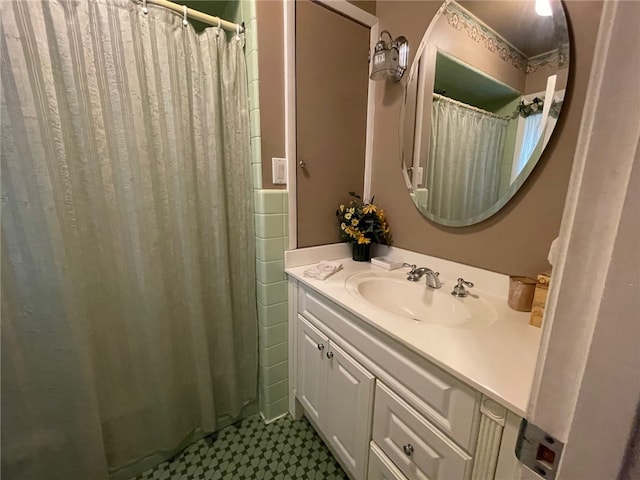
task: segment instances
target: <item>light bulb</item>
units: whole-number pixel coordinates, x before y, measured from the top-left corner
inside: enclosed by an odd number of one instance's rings
[[[535,10],[538,15],[541,16],[550,16],[552,15],[552,11],[549,0],[536,0],[535,6]]]

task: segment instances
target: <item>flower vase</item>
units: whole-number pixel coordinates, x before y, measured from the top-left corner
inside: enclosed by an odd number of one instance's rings
[[[352,257],[354,261],[365,262],[369,262],[371,257],[371,244],[364,244],[354,243],[352,251]]]

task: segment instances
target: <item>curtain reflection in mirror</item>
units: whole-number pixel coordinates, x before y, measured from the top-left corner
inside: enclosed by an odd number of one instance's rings
[[[498,116],[436,94],[433,98],[431,132],[427,182],[427,209],[433,216],[453,220],[458,220],[478,215],[496,202],[499,196],[501,160],[503,157],[508,121]]]

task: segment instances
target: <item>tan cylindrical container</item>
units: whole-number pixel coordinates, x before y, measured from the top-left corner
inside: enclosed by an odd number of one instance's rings
[[[527,312],[531,312],[536,286],[536,280],[527,277],[513,276],[510,279],[508,302],[509,307],[517,311]]]

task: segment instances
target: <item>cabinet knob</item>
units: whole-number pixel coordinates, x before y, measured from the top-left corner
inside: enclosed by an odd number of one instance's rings
[[[332,359],[334,355],[333,352],[327,352],[326,355],[328,359]]]
[[[403,446],[403,450],[404,452],[407,456],[411,456],[412,455],[414,451],[414,447],[410,444],[408,444]]]
[[[325,344],[319,343],[317,345],[318,350],[320,351],[324,350],[325,346],[323,345]]]

